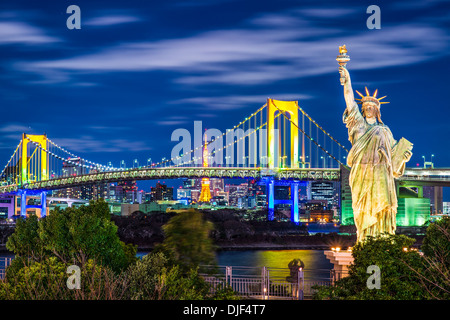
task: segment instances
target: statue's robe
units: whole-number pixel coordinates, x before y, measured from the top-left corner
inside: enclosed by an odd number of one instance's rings
[[[369,124],[362,115],[355,101],[352,106],[348,106],[343,116],[343,120],[348,129],[349,137],[352,147],[347,158],[347,165],[351,167],[349,179],[352,195],[352,204],[355,223],[357,230],[357,241],[363,241],[367,235],[377,236],[383,233],[394,234],[396,229],[397,197],[394,177],[402,176],[403,172],[394,172],[392,165],[392,156],[396,143],[389,128],[381,123]],[[404,166],[399,170],[404,172]]]

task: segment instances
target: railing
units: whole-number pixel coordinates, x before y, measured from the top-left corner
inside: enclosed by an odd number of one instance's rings
[[[229,266],[221,266],[217,267],[207,266],[202,266],[202,269],[212,271],[201,273],[201,275],[210,286],[210,292],[214,293],[222,289],[229,287],[238,295],[244,298],[268,300],[275,299],[303,300],[312,298],[314,291],[313,286],[329,286],[346,275],[326,269],[303,270],[301,269],[293,273],[291,269],[287,268],[280,268]],[[11,263],[13,257],[0,257],[0,279],[5,279],[6,269]]]
[[[338,168],[320,168],[310,169],[296,168],[274,169],[246,167],[164,167],[160,168],[147,168],[129,169],[121,171],[103,172],[85,174],[81,175],[57,177],[52,179],[33,182],[22,186],[22,188],[29,189],[56,189],[68,187],[72,187],[97,182],[115,182],[121,180],[142,180],[168,178],[200,178],[205,177],[214,178],[261,178],[267,176],[272,176],[277,179],[321,180],[339,181],[340,177],[340,172]],[[7,193],[16,191],[21,187],[17,185],[8,185],[6,186],[0,186],[0,193]]]
[[[318,285],[330,286],[333,280],[328,269],[320,270],[316,269],[314,270],[302,269],[292,270],[288,268],[269,268],[265,267],[257,268],[253,267],[231,266],[221,266],[209,273],[207,272],[201,274],[210,287],[211,293],[214,293],[221,289],[229,287],[238,295],[244,298],[269,300],[270,299],[284,299],[301,300],[311,298],[314,292],[313,286]],[[208,267],[203,265],[204,269]]]
[[[337,271],[333,269],[331,270],[330,271],[331,278],[332,280],[333,285],[334,283],[334,282],[342,279],[343,278],[347,277],[349,275],[349,271],[347,270],[344,271],[342,270]]]

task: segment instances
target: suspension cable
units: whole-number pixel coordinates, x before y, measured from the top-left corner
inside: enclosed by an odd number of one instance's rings
[[[318,147],[340,164],[344,166],[344,165],[340,160],[336,158],[325,149],[313,139],[308,135],[303,130],[299,128],[300,127],[288,118],[284,111],[280,110],[272,100],[273,105],[277,108],[278,111],[283,114],[283,116],[287,119],[299,130],[309,139],[311,139],[316,145]]]

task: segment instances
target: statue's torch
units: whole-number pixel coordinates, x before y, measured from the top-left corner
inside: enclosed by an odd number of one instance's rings
[[[339,54],[336,59],[337,60],[339,65],[345,67],[348,61],[350,61],[350,57],[351,56],[347,55],[347,50],[345,45],[341,46],[339,46]],[[340,79],[341,85],[344,85],[345,81],[345,79],[341,74],[341,78]]]

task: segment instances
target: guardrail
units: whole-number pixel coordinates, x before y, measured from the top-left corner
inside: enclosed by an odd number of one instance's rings
[[[314,291],[313,286],[318,285],[327,286],[333,284],[333,279],[329,269],[317,269],[311,270],[299,268],[295,270],[287,268],[248,267],[238,266],[220,266],[215,269],[211,269],[212,273],[205,272],[201,274],[205,280],[210,286],[211,293],[229,287],[238,295],[244,298],[268,300],[277,299],[303,300],[312,298]],[[207,267],[214,268],[211,266],[202,266],[204,271]]]

